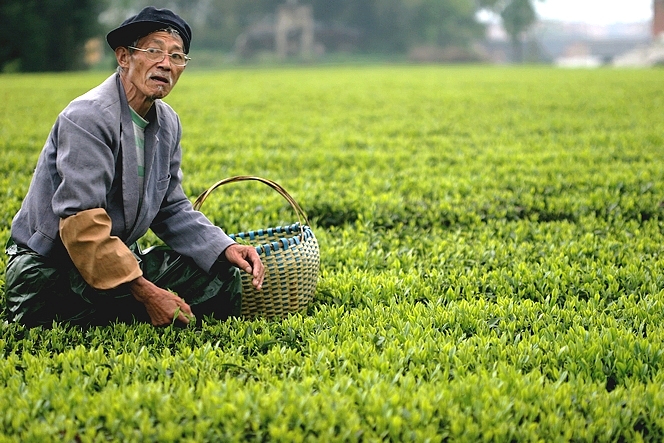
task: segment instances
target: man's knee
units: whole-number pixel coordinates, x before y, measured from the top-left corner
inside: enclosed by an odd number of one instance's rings
[[[35,253],[23,251],[10,257],[6,270],[5,279],[5,297],[10,320],[21,323],[27,326],[47,325],[56,320],[78,315],[85,311],[85,304],[80,300],[74,300],[68,296],[69,290],[68,285],[64,284],[67,272],[55,266],[52,261]]]

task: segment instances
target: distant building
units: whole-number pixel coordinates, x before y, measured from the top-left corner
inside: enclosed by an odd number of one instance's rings
[[[553,63],[559,66],[570,67],[593,67],[610,64],[626,53],[640,47],[649,45],[652,40],[651,22],[604,25],[592,25],[584,23],[571,23],[556,21],[540,21],[534,25],[525,37],[525,60],[531,62]],[[497,63],[508,63],[512,61],[512,49],[507,36],[498,24],[492,24],[487,31],[487,40],[485,47],[489,59]],[[658,0],[664,4],[664,0]]]
[[[288,55],[299,55],[305,59],[309,59],[313,56],[314,36],[314,23],[312,5],[297,5],[295,1],[289,1],[287,4],[278,6],[275,30],[276,53],[281,60],[285,60]]]
[[[652,32],[653,38],[657,38],[659,36],[664,33],[664,0],[653,0],[653,11]]]
[[[613,65],[617,67],[646,67],[664,64],[664,0],[653,0],[653,17],[651,29],[651,41],[640,45],[629,51],[626,51],[618,57],[613,60]]]
[[[236,38],[235,51],[240,58],[248,58],[258,53],[265,52],[274,54],[281,60],[293,57],[308,60],[327,51],[353,51],[359,43],[360,32],[352,28],[341,26],[330,26],[314,21],[312,5],[298,5],[296,1],[290,0],[278,7],[275,15],[267,15],[260,21],[250,26]]]

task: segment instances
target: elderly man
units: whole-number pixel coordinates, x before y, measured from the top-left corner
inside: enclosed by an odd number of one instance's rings
[[[252,275],[252,283],[258,290],[262,286],[264,268],[254,248],[237,244],[193,207],[181,188],[181,126],[177,114],[162,100],[176,84],[189,59],[191,29],[185,21],[170,10],[147,7],[108,34],[107,41],[116,54],[118,71],[100,85],[70,103],[57,118],[40,156],[27,195],[13,221],[7,248],[9,257],[4,291],[12,320],[31,326],[63,321],[84,325],[101,325],[116,321],[149,321],[154,325],[166,325],[176,320],[187,324],[193,315],[221,318],[240,313],[241,277],[237,267]],[[149,228],[167,245],[141,251],[135,243]]]

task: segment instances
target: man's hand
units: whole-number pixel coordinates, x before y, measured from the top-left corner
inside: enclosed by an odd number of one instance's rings
[[[190,318],[194,318],[190,307],[184,300],[173,293],[158,287],[143,277],[140,277],[128,284],[130,291],[135,298],[144,304],[154,326],[165,326],[171,324],[176,319],[186,324],[189,324]]]
[[[261,290],[263,282],[265,270],[259,256],[254,247],[245,245],[233,244],[227,248],[224,252],[226,259],[233,265],[252,275],[252,284],[257,290]]]

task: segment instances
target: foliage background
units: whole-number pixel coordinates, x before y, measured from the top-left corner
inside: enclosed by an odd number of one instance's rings
[[[0,7],[0,71],[59,71],[81,69],[85,68],[83,57],[85,40],[100,34],[101,30],[97,17],[103,10],[105,3],[95,0],[3,0]]]
[[[173,9],[191,24],[194,34],[192,49],[226,53],[234,51],[236,39],[252,25],[273,21],[278,6],[285,4],[285,0],[172,0],[155,2],[150,0],[3,0],[0,8],[0,72],[32,72],[78,70],[88,67],[85,62],[85,42],[94,37],[103,38],[107,32],[148,5]],[[535,17],[531,0],[301,0],[301,4],[312,5],[317,27],[329,35],[354,35],[352,44],[342,51],[364,54],[403,54],[413,47],[424,45],[445,48],[451,53],[464,54],[467,60],[477,60],[478,56],[472,49],[472,44],[483,38],[484,26],[477,21],[476,12],[481,8],[491,9],[500,15],[516,47],[519,47],[522,34],[534,21]],[[104,42],[102,50],[111,54]]]
[[[199,321],[197,327],[155,329],[146,325],[120,325],[84,330],[65,326],[28,330],[7,322],[0,325],[0,433],[5,441],[120,439],[134,441],[268,440],[281,441],[328,440],[432,440],[658,441],[664,438],[663,262],[663,163],[662,80],[659,70],[560,70],[545,68],[388,66],[245,70],[186,73],[168,100],[182,117],[185,189],[192,199],[217,179],[238,174],[262,175],[283,185],[307,211],[321,246],[322,266],[316,299],[307,312],[282,320]],[[0,241],[6,240],[10,222],[27,189],[36,158],[55,117],[68,101],[101,81],[104,74],[3,76],[0,85],[0,194]],[[237,184],[221,191],[202,210],[230,232],[292,222],[293,211],[272,191],[257,184]]]

